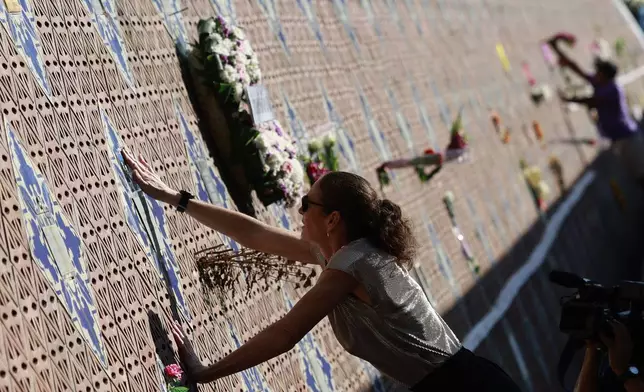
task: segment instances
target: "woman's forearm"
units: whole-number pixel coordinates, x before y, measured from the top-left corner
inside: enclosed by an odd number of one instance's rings
[[[262,231],[266,229],[266,225],[258,220],[241,213],[216,206],[196,199],[191,199],[185,212],[201,223],[211,228],[232,238],[244,246],[250,248],[257,249],[257,245],[255,239],[259,237]],[[175,195],[164,201],[174,206],[178,206],[180,195]]]
[[[194,374],[195,381],[202,383],[207,383],[236,373],[258,365],[282,354],[285,353],[294,347],[295,343],[287,331],[281,330],[278,326],[274,324],[263,331],[221,360],[213,365],[205,367]]]

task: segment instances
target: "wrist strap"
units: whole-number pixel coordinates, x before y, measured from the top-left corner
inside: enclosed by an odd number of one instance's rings
[[[186,191],[182,190],[180,193],[181,197],[176,208],[178,212],[182,212],[181,213],[185,212],[188,206],[189,200],[194,199],[194,195]]]

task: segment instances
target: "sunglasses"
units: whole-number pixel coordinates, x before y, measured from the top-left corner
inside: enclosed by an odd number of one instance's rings
[[[301,207],[302,212],[307,212],[308,208],[309,210],[310,205],[316,205],[321,207],[325,207],[324,206],[323,204],[311,201],[309,199],[308,195],[302,196]]]

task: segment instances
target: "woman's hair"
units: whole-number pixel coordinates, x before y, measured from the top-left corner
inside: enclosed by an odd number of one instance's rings
[[[334,211],[338,211],[343,218],[350,242],[364,237],[378,248],[396,257],[399,264],[406,264],[412,261],[416,252],[416,241],[408,220],[403,217],[401,209],[398,205],[387,199],[380,199],[367,180],[357,175],[346,172],[332,172],[323,176],[319,181],[325,213],[329,214]]]

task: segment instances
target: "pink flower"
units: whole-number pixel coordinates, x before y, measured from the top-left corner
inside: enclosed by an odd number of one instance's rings
[[[291,163],[287,161],[288,162],[284,162],[283,166],[282,164],[282,169],[285,173],[289,173],[290,174],[292,172],[293,168]]]
[[[165,367],[164,371],[167,377],[176,379],[180,379],[183,373],[182,369],[181,368],[178,364],[173,364]]]

